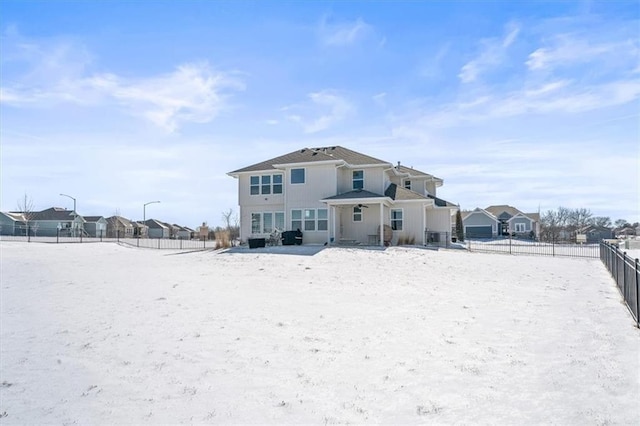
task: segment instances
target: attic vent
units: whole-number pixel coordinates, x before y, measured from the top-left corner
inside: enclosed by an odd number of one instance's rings
[[[317,154],[317,152],[313,152],[312,155],[312,156],[316,156]]]
[[[303,149],[299,152],[302,153],[303,153],[307,150],[305,149]]]

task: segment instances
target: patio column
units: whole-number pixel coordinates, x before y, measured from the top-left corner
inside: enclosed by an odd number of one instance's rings
[[[334,242],[335,242],[336,236],[336,206],[332,206],[331,210],[332,220],[332,226]],[[329,245],[331,242],[330,240],[331,236],[329,236],[329,237]]]
[[[383,208],[384,206],[382,202],[380,202],[380,216],[379,237],[379,242],[380,246],[384,246],[384,213]]]
[[[424,206],[423,209],[423,236],[423,241],[422,245],[425,246],[426,244],[426,206]]]

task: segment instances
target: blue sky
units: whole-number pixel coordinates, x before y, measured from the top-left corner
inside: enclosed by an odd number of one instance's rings
[[[237,181],[225,173],[303,147],[341,145],[394,163],[398,161],[445,179],[438,195],[467,209],[507,203],[529,213],[562,207],[588,207],[594,215],[639,222],[640,8],[638,1],[390,2],[332,2],[112,1],[106,2],[2,1],[0,17],[1,78],[0,109],[1,186],[0,211],[17,210],[18,199],[28,193],[38,211],[53,206],[72,208],[73,202],[59,193],[75,196],[80,214],[110,216],[117,212],[132,219],[142,219],[143,203],[160,199],[161,203],[147,206],[147,217],[194,227],[202,223],[221,224],[221,212],[237,206]]]

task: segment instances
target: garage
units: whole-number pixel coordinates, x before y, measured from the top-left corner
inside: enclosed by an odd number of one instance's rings
[[[491,238],[493,234],[492,231],[492,226],[466,226],[465,229],[466,238]]]

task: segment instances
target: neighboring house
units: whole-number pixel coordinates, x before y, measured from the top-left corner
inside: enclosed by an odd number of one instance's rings
[[[26,224],[24,216],[20,213],[0,212],[0,235],[11,236],[21,236],[26,235]]]
[[[475,210],[462,213],[463,226],[466,239],[467,238],[494,238],[498,236],[501,231],[501,225],[497,218],[492,213],[480,208],[476,208]]]
[[[383,245],[388,238],[390,244],[397,244],[398,239],[413,240],[418,244],[426,242],[426,231],[451,233],[452,215],[458,207],[436,197],[436,188],[442,186],[443,180],[418,170],[378,159],[340,146],[318,148],[305,148],[227,173],[238,180],[240,215],[240,239],[244,241],[254,237],[268,237],[272,230],[302,230],[304,244],[316,244],[344,242]],[[384,231],[391,227],[388,237]]]
[[[507,205],[495,205],[484,208],[485,210],[495,216],[499,223],[498,235],[514,235],[520,237],[530,237],[537,238],[540,233],[540,217],[539,213],[524,213],[514,207]]]
[[[185,227],[175,224],[174,224],[172,225],[175,230],[175,238],[178,239],[191,239],[191,232],[193,231]]]
[[[638,235],[637,230],[638,229],[631,227],[633,226],[629,226],[627,227],[619,228],[615,230],[615,233],[616,237],[625,237],[634,236]]]
[[[88,236],[93,237],[99,237],[97,238],[107,237],[107,226],[108,222],[104,217],[100,216],[84,216],[85,221],[84,228]]]
[[[84,229],[85,219],[73,211],[57,207],[53,207],[42,211],[30,213],[31,217],[29,224],[31,235],[40,236],[55,236],[59,234],[61,236],[74,236],[78,237],[87,235]]]
[[[134,221],[136,222],[131,222],[133,226],[133,233],[135,238],[147,238],[149,231],[149,227],[143,223],[139,221]]]
[[[107,223],[107,238],[130,238],[134,237],[134,233],[135,227],[133,222],[128,219],[121,216],[112,216],[106,219]]]
[[[587,243],[596,243],[604,239],[610,239],[614,238],[614,233],[612,228],[592,225],[587,226],[582,228],[577,231],[577,235],[584,235]]]
[[[148,230],[147,234],[148,238],[170,238],[171,234],[171,230],[167,225],[160,221],[153,219],[147,219],[143,224],[147,226]]]

